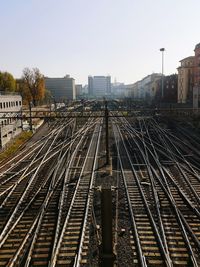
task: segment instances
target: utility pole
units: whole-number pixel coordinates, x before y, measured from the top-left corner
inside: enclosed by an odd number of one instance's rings
[[[29,113],[30,117],[29,115],[30,119],[30,131],[32,131],[33,130],[32,125],[32,102],[29,102]]]
[[[109,165],[109,126],[108,122],[109,118],[109,113],[107,105],[107,100],[105,100],[105,118],[106,134],[106,165]]]
[[[57,104],[55,98],[54,99],[54,104],[55,114],[57,110]]]
[[[102,237],[101,256],[101,267],[113,267],[115,256],[113,252],[113,243],[112,224],[112,195],[111,188],[101,189],[101,221]]]
[[[23,130],[23,110],[21,106],[20,112],[21,126],[22,132]]]

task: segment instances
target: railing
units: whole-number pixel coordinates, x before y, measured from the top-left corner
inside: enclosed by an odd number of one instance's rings
[[[18,92],[14,92],[6,91],[1,91],[0,89],[0,95],[22,95]]]

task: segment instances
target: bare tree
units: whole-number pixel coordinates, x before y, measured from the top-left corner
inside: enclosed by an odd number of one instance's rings
[[[43,99],[45,95],[45,86],[44,77],[40,72],[38,68],[28,69],[30,68],[26,68],[23,70],[22,81],[22,90],[24,94],[24,96],[28,102],[32,101],[34,106],[35,105],[36,105],[38,101]]]

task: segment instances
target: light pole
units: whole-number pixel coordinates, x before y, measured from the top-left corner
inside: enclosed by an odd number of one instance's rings
[[[163,99],[164,95],[164,54],[165,48],[160,48],[160,50],[162,53],[162,84],[161,95],[161,99]]]

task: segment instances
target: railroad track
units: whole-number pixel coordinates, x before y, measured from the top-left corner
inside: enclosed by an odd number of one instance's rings
[[[52,129],[50,134],[41,143],[37,141],[35,152],[29,154],[29,160],[22,152],[22,159],[18,162],[17,166],[13,166],[1,176],[1,193],[0,198],[1,202],[0,211],[1,215],[0,224],[0,266],[49,266],[50,262],[54,262],[55,258],[60,257],[55,251],[57,251],[63,234],[66,238],[66,234],[62,232],[64,225],[68,230],[68,213],[74,214],[73,202],[75,207],[80,199],[85,200],[87,204],[85,209],[88,216],[84,214],[85,218],[83,230],[85,231],[83,235],[80,229],[81,238],[80,242],[85,242],[85,236],[89,211],[91,204],[92,195],[91,191],[93,183],[91,181],[94,177],[97,154],[95,147],[99,146],[100,127],[100,123],[92,119],[85,124],[82,128],[77,131],[73,131],[74,126],[68,123],[61,127]],[[82,245],[77,252],[77,257],[71,258],[78,263],[84,254],[81,249]],[[28,165],[22,167],[25,158]],[[10,163],[14,162],[18,158],[13,158]],[[90,164],[92,158],[94,158],[94,164]],[[22,169],[15,174],[16,170],[22,168]],[[85,160],[85,152],[88,155]],[[73,217],[69,219],[73,223]],[[84,189],[87,194],[83,193]],[[88,139],[92,136],[91,140]]]
[[[105,154],[101,147],[103,132],[102,120],[98,118],[89,118],[78,126],[74,118],[67,122],[58,120],[49,127],[49,133],[39,141],[26,148],[12,159],[0,167],[0,266],[17,267],[34,267],[90,266],[92,250],[98,250],[89,246],[91,225],[94,224],[93,230],[97,231],[93,201],[95,184],[100,155]],[[114,240],[114,249],[116,254],[129,258],[130,266],[141,267],[177,267],[200,266],[200,173],[198,153],[187,138],[181,139],[180,135],[167,128],[162,127],[153,119],[135,118],[133,122],[129,122],[123,118],[115,118],[111,118],[114,141],[116,164],[113,177],[110,177],[110,182],[117,185],[115,197],[114,216],[116,220],[113,224]],[[127,226],[120,221],[122,214],[131,221]],[[98,173],[100,179],[101,174],[111,172],[107,168],[103,167]],[[128,245],[127,249],[123,249],[124,256],[119,252],[121,243]],[[122,225],[128,238],[123,239]],[[98,243],[101,236],[101,228],[98,232]],[[117,255],[117,261],[125,265]],[[123,202],[119,199],[124,197]],[[123,211],[118,211],[123,207]]]
[[[132,217],[133,232],[133,246],[134,254],[138,256],[134,263],[143,266],[189,266],[189,264],[196,266],[200,266],[199,251],[199,229],[200,224],[199,209],[199,195],[195,185],[199,184],[199,179],[196,170],[193,174],[193,166],[186,164],[184,169],[177,159],[180,155],[176,158],[171,156],[177,152],[173,144],[170,148],[166,141],[166,132],[161,136],[159,136],[160,146],[154,145],[155,141],[158,142],[158,135],[152,139],[150,135],[153,131],[149,131],[144,123],[139,122],[139,126],[136,131],[126,120],[123,125],[119,124],[113,125],[120,164],[130,212]],[[164,155],[168,150],[168,162],[170,160],[169,166],[163,165],[163,157],[158,155],[161,149],[162,145]],[[190,179],[188,180],[188,172],[190,172]],[[175,168],[179,175],[175,175]]]

